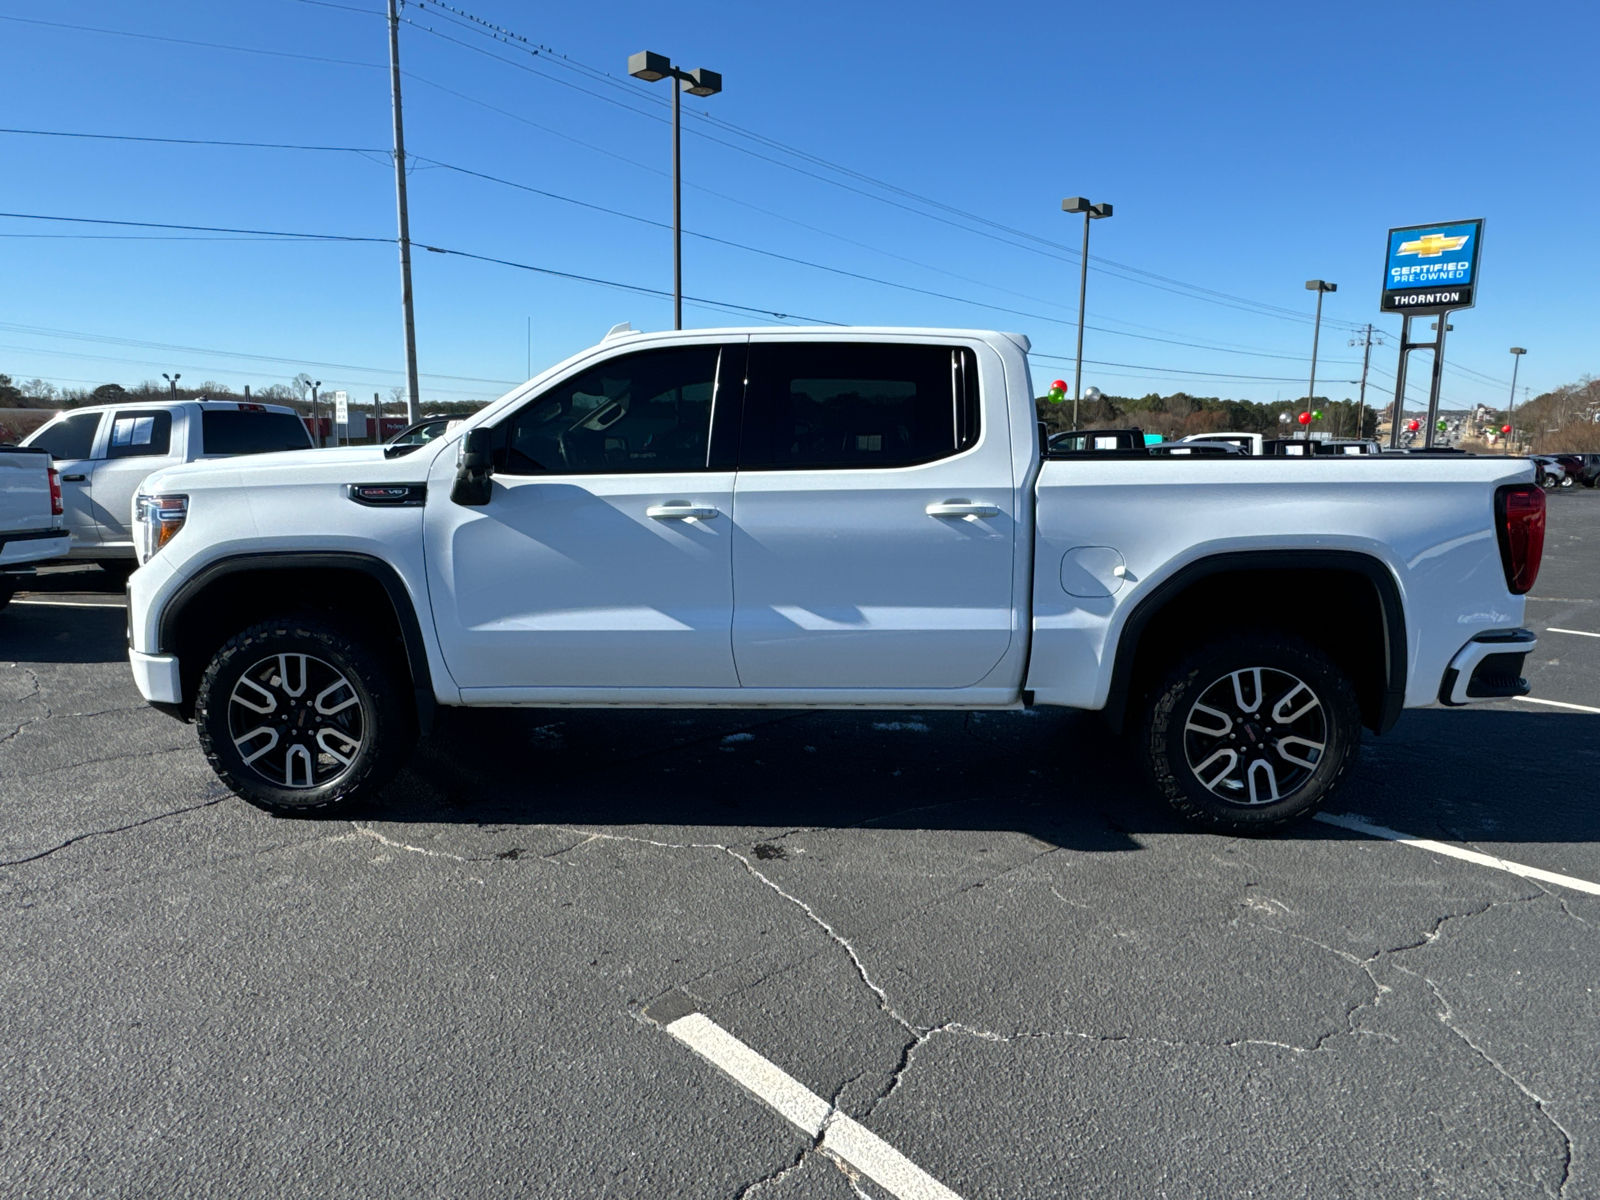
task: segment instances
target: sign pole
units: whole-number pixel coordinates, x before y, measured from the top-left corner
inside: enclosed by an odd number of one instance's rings
[[[1402,317],[1402,329],[1396,377],[1396,388],[1391,425],[1389,449],[1398,449],[1400,428],[1403,418],[1405,389],[1407,380],[1408,359],[1411,346],[1409,334],[1412,318],[1408,313]]]
[[[1424,449],[1433,449],[1439,405],[1441,397],[1443,364],[1446,334],[1449,327],[1449,310],[1439,312],[1437,335],[1434,345],[1434,356],[1431,377],[1428,413],[1424,444]]]

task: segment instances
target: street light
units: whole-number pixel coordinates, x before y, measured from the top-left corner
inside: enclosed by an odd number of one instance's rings
[[[162,377],[168,381],[171,398],[175,403],[176,395],[177,381],[181,378],[181,374],[176,373],[169,375],[166,373],[162,373]]]
[[[1086,293],[1087,268],[1089,259],[1089,229],[1091,220],[1113,216],[1113,206],[1109,203],[1092,204],[1086,197],[1072,197],[1062,200],[1062,210],[1066,213],[1084,213],[1084,225],[1080,277],[1080,297],[1077,348],[1073,393],[1074,399],[1074,411],[1073,430],[1079,429],[1079,399],[1081,392],[1081,375]]]
[[[312,406],[313,428],[317,430],[318,447],[325,447],[325,440],[320,433],[320,420],[318,404],[318,389],[321,385],[321,381],[315,381],[312,385]]]
[[[1514,423],[1513,416],[1514,412],[1516,383],[1521,356],[1527,352],[1525,348],[1519,347],[1511,347],[1510,352],[1514,357],[1513,379],[1511,384],[1510,399],[1508,410],[1507,423],[1512,429],[1512,433],[1506,436],[1507,448],[1505,453],[1509,454],[1510,439],[1514,436]]]
[[[1320,280],[1309,280],[1304,284],[1307,290],[1317,291],[1317,306],[1314,330],[1313,352],[1311,362],[1310,384],[1307,402],[1307,414],[1314,408],[1315,380],[1320,332],[1320,319],[1322,308],[1322,298],[1325,293],[1336,292],[1338,285]],[[1311,438],[1310,420],[1305,423],[1305,437],[1308,455]]]
[[[672,89],[672,164],[673,198],[674,306],[674,329],[682,330],[680,137],[680,107],[679,92],[685,90],[696,97],[708,97],[722,91],[722,77],[720,73],[703,68],[683,71],[673,65],[666,56],[647,51],[642,51],[629,56],[628,69],[630,75],[647,82],[655,82],[669,77],[678,82]]]

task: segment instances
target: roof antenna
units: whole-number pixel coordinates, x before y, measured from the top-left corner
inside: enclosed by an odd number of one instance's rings
[[[615,325],[608,331],[602,341],[607,340],[633,331],[631,323],[626,321]]]

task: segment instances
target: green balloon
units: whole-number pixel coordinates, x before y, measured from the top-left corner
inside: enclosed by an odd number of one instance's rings
[[[1059,389],[1052,388],[1047,394],[1048,401],[1052,403],[1063,403],[1065,398],[1065,393]]]
[[[1315,410],[1312,414],[1314,420],[1319,420],[1323,418],[1323,413],[1319,410]]]

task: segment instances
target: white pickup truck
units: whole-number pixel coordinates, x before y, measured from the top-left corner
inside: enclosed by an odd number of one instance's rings
[[[1362,727],[1384,734],[1404,708],[1523,694],[1520,667],[1535,638],[1520,625],[1543,547],[1544,501],[1527,460],[1501,457],[1140,458],[1127,451],[1049,458],[1042,452],[1024,336],[959,330],[791,328],[613,335],[516,389],[434,442],[196,463],[151,475],[134,505],[142,566],[130,579],[130,662],[146,699],[194,723],[217,774],[246,800],[279,813],[324,809],[381,787],[432,723],[436,705],[1003,709],[1050,704],[1103,712],[1113,728],[1131,730],[1155,784],[1183,815],[1218,828],[1257,831],[1309,815],[1354,762]]]
[[[161,468],[203,459],[311,448],[310,436],[300,418],[289,407],[246,402],[200,400],[140,402],[66,410],[24,440],[23,444],[50,452],[60,473],[68,528],[72,535],[71,558],[93,560],[109,571],[124,575],[136,568],[136,556],[129,516],[132,501],[144,477]]]
[[[70,531],[66,528],[59,475],[47,451],[0,444],[0,609],[9,603],[18,587],[34,572],[35,563],[66,555],[71,545]]]

